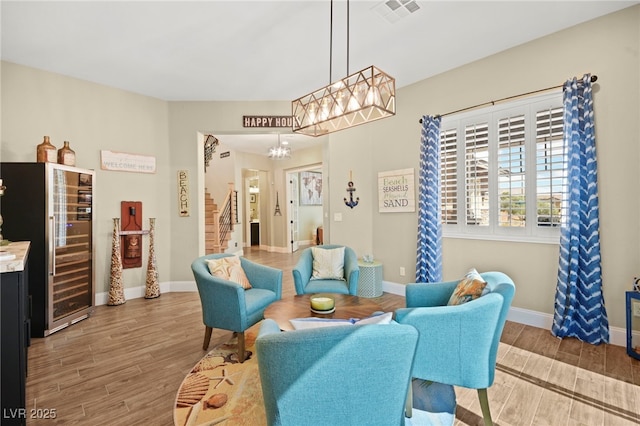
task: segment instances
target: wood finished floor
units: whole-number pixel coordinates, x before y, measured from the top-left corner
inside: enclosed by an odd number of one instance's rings
[[[91,317],[45,338],[33,339],[29,352],[27,388],[27,409],[56,409],[56,419],[28,419],[28,425],[173,425],[172,413],[176,392],[186,374],[205,353],[201,348],[204,329],[201,320],[200,302],[197,293],[167,293],[156,299],[133,299],[120,306],[98,306]],[[488,392],[494,422],[498,425],[562,425],[615,426],[640,424],[640,363],[627,356],[624,348],[610,345],[591,346],[572,339],[557,340],[546,330],[508,322],[502,336],[495,382]],[[283,295],[295,294],[291,272],[298,254],[279,254],[250,249],[245,252],[245,257],[283,270]],[[475,390],[456,388],[457,400],[456,425],[478,425],[483,424]],[[388,312],[404,305],[404,297],[384,293],[377,301]],[[214,330],[210,348],[231,338],[230,331]]]

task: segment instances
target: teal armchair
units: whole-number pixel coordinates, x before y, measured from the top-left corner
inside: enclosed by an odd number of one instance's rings
[[[274,268],[258,264],[241,257],[241,265],[252,287],[246,290],[239,284],[211,275],[205,260],[210,259],[232,256],[231,254],[211,254],[197,258],[191,266],[201,300],[203,319],[205,330],[203,349],[207,351],[213,327],[233,331],[238,335],[238,354],[240,362],[245,361],[244,338],[244,331],[263,319],[264,311],[269,304],[280,299],[282,294],[282,271]]]
[[[357,256],[354,250],[345,246],[344,257],[344,280],[334,279],[311,279],[313,270],[313,258],[312,251],[310,247],[303,250],[300,254],[298,261],[292,271],[296,293],[299,295],[311,293],[334,293],[349,294],[356,297],[360,272],[358,264]],[[320,245],[315,247],[327,249],[332,249],[342,247],[341,245]]]
[[[384,426],[404,424],[404,403],[407,396],[418,333],[413,327],[395,324],[346,325],[282,332],[273,320],[265,319],[255,343],[268,426],[330,425],[335,426]]]
[[[420,333],[412,377],[457,386],[477,389],[484,419],[485,425],[492,425],[486,389],[493,384],[497,354],[500,338],[515,291],[515,286],[511,278],[500,272],[487,272],[480,274],[487,283],[488,293],[476,299],[457,306],[447,306],[448,301],[459,281],[421,284],[410,284],[406,286],[406,308],[396,310],[395,319],[400,323],[414,326]],[[411,408],[409,403],[406,409],[410,416]]]

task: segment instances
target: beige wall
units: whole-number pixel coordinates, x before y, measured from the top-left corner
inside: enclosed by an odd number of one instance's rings
[[[315,238],[317,231],[317,227],[322,225],[323,221],[322,216],[323,212],[322,206],[317,206],[301,206],[299,210],[299,241],[309,241],[313,244],[315,244]]]
[[[605,295],[611,326],[624,327],[624,294],[638,272],[640,226],[637,164],[640,159],[640,86],[639,35],[640,5],[509,50],[398,90],[397,116],[327,136],[322,152],[304,153],[269,170],[273,189],[285,194],[285,171],[302,165],[322,162],[325,187],[324,224],[325,242],[351,245],[359,255],[371,253],[384,264],[384,281],[406,283],[414,279],[417,215],[408,213],[380,214],[377,210],[377,172],[408,168],[418,170],[420,127],[418,120],[423,114],[437,114],[512,95],[561,84],[567,78],[589,72],[599,76],[594,92],[600,187],[602,259]],[[79,166],[98,170],[96,204],[97,227],[96,244],[98,292],[108,289],[111,218],[118,215],[120,200],[143,201],[145,217],[157,216],[157,253],[161,281],[192,281],[190,262],[202,252],[200,237],[204,221],[199,213],[204,184],[202,153],[196,141],[200,133],[243,133],[241,115],[282,115],[290,113],[289,102],[166,102],[12,64],[2,63],[2,86],[1,161],[32,161],[43,135],[50,135],[56,145],[68,139],[77,153]],[[512,275],[518,286],[514,307],[552,314],[558,249],[554,244],[532,244],[456,239],[444,239],[444,274],[447,279],[459,278],[471,265],[481,270],[500,269]],[[158,172],[154,175],[99,171],[99,150],[108,149],[157,156]],[[192,216],[185,218],[177,216],[176,171],[188,169],[191,179]],[[273,247],[285,247],[285,216],[274,218],[268,230]],[[343,204],[350,172],[361,203],[352,210]],[[144,267],[124,274],[127,287],[144,283]],[[268,169],[238,155],[238,168]],[[275,192],[269,194],[269,212],[275,208]],[[406,268],[407,276],[399,276],[399,267]],[[342,221],[334,221],[335,212],[342,214]],[[236,169],[236,182],[241,182],[241,174]]]
[[[60,149],[64,140],[68,140],[72,149],[76,152],[76,166],[96,170],[96,178],[94,187],[96,292],[107,291],[109,282],[112,218],[120,216],[120,201],[141,201],[145,230],[149,225],[148,217],[156,217],[156,251],[160,281],[170,280],[171,236],[170,210],[177,211],[177,179],[174,168],[169,165],[168,130],[168,106],[166,102],[91,83],[9,63],[2,62],[2,126],[0,160],[7,162],[36,162],[36,144],[41,143],[44,135],[49,135],[53,144]],[[100,170],[100,150],[108,150],[148,155],[156,158],[157,171],[154,175]],[[123,280],[126,287],[144,285],[148,252],[146,239],[142,268],[124,269]],[[4,223],[7,228],[12,224]]]
[[[639,217],[640,203],[639,191],[640,175],[636,170],[640,154],[640,85],[639,47],[640,43],[640,5],[520,46],[398,90],[396,117],[341,132],[332,137],[329,167],[331,182],[331,212],[343,211],[344,222],[332,222],[331,239],[355,246],[360,255],[371,243],[373,255],[384,263],[384,280],[405,283],[415,279],[416,236],[417,216],[408,213],[382,214],[377,212],[376,173],[382,171],[419,167],[420,117],[425,114],[438,114],[505,97],[562,84],[568,78],[589,72],[598,75],[599,79],[594,89],[596,134],[598,151],[603,284],[605,299],[611,326],[624,327],[624,291],[630,289],[632,279],[640,273]],[[514,301],[516,307],[552,314],[558,261],[558,245],[515,243],[445,238],[443,245],[443,271],[445,279],[457,279],[470,267],[486,270],[502,270],[513,276],[518,288]],[[352,211],[340,206],[349,169],[354,169],[354,181],[362,203]],[[407,276],[398,275],[401,266],[406,268]],[[356,161],[363,156],[372,161]]]
[[[196,141],[197,133],[228,134],[249,133],[242,126],[242,115],[285,115],[290,113],[290,102],[169,102],[169,147],[173,167],[189,169],[192,176],[201,175],[197,182],[203,182],[202,171],[202,151]],[[261,217],[267,217],[267,223],[260,222],[261,244],[270,250],[280,251],[285,250],[288,245],[286,234],[286,216],[273,216],[276,200],[276,192],[282,197],[286,192],[285,171],[289,169],[299,169],[305,165],[318,164],[323,161],[322,146],[295,152],[291,159],[274,162],[266,157],[253,154],[239,153],[235,156],[235,181],[237,186],[242,180],[243,170],[250,169],[268,171],[266,182],[261,179]],[[204,248],[197,243],[198,236],[202,234],[203,219],[199,217],[179,218],[175,204],[172,208],[172,242],[179,250],[174,250],[171,260],[172,270],[171,279],[175,281],[193,280],[190,265],[191,261],[201,253]],[[195,210],[200,211],[202,184],[193,182],[192,189],[192,198]],[[286,208],[281,197],[281,209]],[[265,131],[253,131],[260,134]]]

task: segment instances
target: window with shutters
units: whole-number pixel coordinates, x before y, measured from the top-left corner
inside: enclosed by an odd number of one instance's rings
[[[537,207],[537,225],[556,227],[560,225],[563,213],[563,198],[566,193],[566,175],[567,167],[566,148],[563,142],[563,107],[558,107],[538,112],[536,116],[536,169],[537,191],[536,195]]]
[[[525,143],[525,116],[520,114],[515,116],[502,118],[497,121],[497,171],[499,204],[498,227],[526,226],[526,202],[525,198],[526,188]]]
[[[465,189],[466,225],[472,225],[487,226],[489,223],[489,202],[490,198],[488,178],[489,174],[489,148],[488,123],[480,123],[465,126],[464,136],[465,172]]]
[[[440,140],[441,179],[441,191],[442,223],[456,225],[457,223],[458,206],[457,201],[457,170],[456,147],[457,133],[456,129],[450,129],[441,131]]]
[[[566,152],[563,141],[563,121],[562,92],[548,94],[497,105],[486,108],[444,117],[441,126],[440,144],[441,162],[441,214],[444,236],[547,242],[557,242],[563,214],[563,203],[566,192]]]

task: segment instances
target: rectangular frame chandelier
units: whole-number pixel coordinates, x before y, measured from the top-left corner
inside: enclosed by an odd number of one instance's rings
[[[313,92],[292,101],[293,131],[312,136],[319,136],[370,122],[395,115],[395,79],[375,66],[370,66]]]

